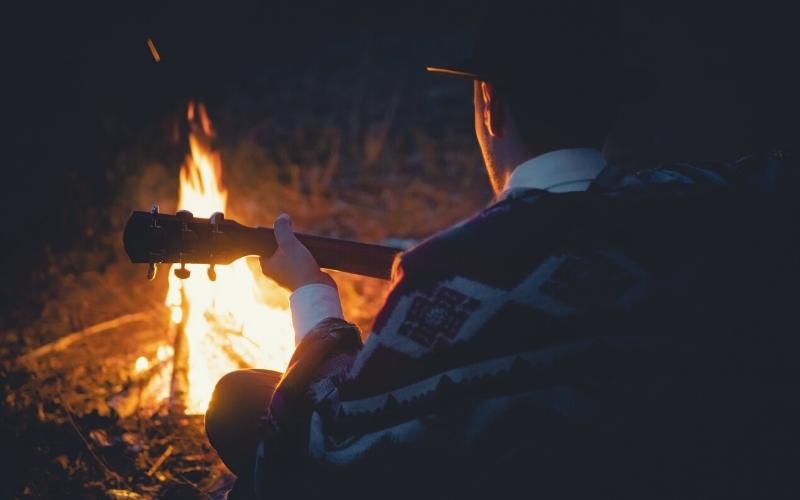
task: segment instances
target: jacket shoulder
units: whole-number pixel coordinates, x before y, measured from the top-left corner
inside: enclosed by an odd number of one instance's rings
[[[403,254],[399,266],[402,276],[413,276],[416,282],[436,282],[457,276],[461,276],[500,287],[512,280],[519,274],[518,266],[535,260],[535,255],[521,251],[520,245],[537,221],[530,219],[542,191],[531,190],[524,196],[506,199],[493,204],[471,217],[434,235]]]

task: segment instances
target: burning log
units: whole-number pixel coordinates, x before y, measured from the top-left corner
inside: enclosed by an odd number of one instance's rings
[[[119,416],[123,418],[130,416],[139,411],[145,409],[156,411],[163,398],[164,389],[171,372],[172,360],[165,355],[161,355],[157,363],[150,366],[146,358],[142,357],[138,358],[135,371],[125,389],[111,397],[108,401],[108,406],[114,409]],[[139,366],[141,361],[144,366]]]
[[[189,393],[189,347],[186,332],[186,325],[188,317],[188,301],[185,295],[185,291],[181,288],[181,320],[175,325],[173,368],[170,387],[169,406],[170,413],[177,414],[181,414],[185,413],[187,406],[187,400]]]
[[[228,345],[223,345],[222,348],[223,352],[233,361],[236,363],[239,369],[244,369],[252,367],[232,346]]]

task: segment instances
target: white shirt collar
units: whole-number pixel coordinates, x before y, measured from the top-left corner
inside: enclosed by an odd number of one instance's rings
[[[586,190],[592,182],[606,165],[606,161],[601,152],[592,148],[572,148],[551,151],[527,160],[515,168],[508,180],[501,197],[505,196],[509,191],[520,188],[539,189],[557,193]]]

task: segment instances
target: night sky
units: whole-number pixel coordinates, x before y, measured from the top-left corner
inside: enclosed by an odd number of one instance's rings
[[[437,105],[426,89],[433,76],[423,74],[425,65],[468,53],[467,37],[485,9],[497,7],[492,1],[479,6],[456,2],[373,2],[369,8],[353,2],[306,3],[302,2],[169,2],[139,1],[78,6],[71,3],[24,5],[4,10],[4,117],[3,204],[6,222],[3,237],[10,252],[12,290],[24,290],[29,268],[40,265],[45,240],[57,249],[73,247],[81,238],[69,221],[87,206],[102,207],[115,195],[113,181],[107,174],[109,165],[128,141],[158,126],[191,98],[204,100],[210,107],[238,92],[254,95],[264,81],[263,93],[279,93],[282,85],[291,85],[295,74],[309,74],[324,83],[331,72],[354,75],[379,70],[389,78],[411,78],[419,82],[419,101],[406,112],[423,122]],[[796,36],[787,11],[756,4],[750,7],[679,7],[673,3],[643,8],[630,1],[625,13],[629,58],[651,71],[655,83],[629,111],[619,129],[633,138],[631,148],[652,159],[728,157],[761,147],[794,147],[797,135]],[[372,46],[377,66],[363,65],[340,48]],[[464,88],[464,112],[452,118],[454,131],[470,134],[469,90]],[[149,36],[155,41],[163,62],[156,64],[145,43]],[[109,134],[109,121],[124,125],[122,133]],[[329,106],[348,106],[334,100]]]

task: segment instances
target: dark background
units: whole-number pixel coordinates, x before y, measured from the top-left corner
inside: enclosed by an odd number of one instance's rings
[[[348,138],[353,120],[367,119],[400,92],[402,96],[389,131],[390,141],[402,142],[411,131],[442,147],[436,163],[413,161],[419,147],[397,147],[406,156],[383,157],[366,173],[375,176],[400,166],[448,190],[454,172],[447,171],[447,160],[455,150],[475,166],[470,174],[460,171],[456,175],[482,182],[482,165],[472,137],[470,85],[426,75],[423,66],[467,55],[469,36],[485,9],[500,8],[494,2],[472,5],[463,2],[319,3],[297,2],[135,2],[74,5],[67,3],[4,7],[3,112],[5,153],[2,182],[4,267],[2,290],[3,329],[37,313],[36,292],[48,286],[48,269],[66,252],[82,251],[100,261],[114,259],[101,251],[108,240],[97,237],[118,228],[107,212],[136,178],[139,158],[160,157],[176,174],[185,150],[174,129],[189,98],[206,102],[224,145],[244,134],[267,149],[298,128],[290,126],[301,112],[306,120],[329,119]],[[760,2],[751,5],[683,6],[671,2],[645,8],[631,1],[623,10],[630,61],[650,71],[653,80],[623,112],[616,133],[618,150],[641,165],[674,159],[726,158],[769,147],[795,148],[797,127],[795,31],[789,9]],[[152,36],[163,59],[155,64],[145,43]],[[302,166],[308,157],[298,148],[285,153]],[[288,127],[262,126],[262,114]],[[365,96],[354,119],[354,96]],[[358,164],[356,151],[345,151],[345,156]]]
[[[167,331],[157,321],[121,328],[42,361],[31,374],[16,367],[18,356],[74,332],[123,315],[163,307],[167,273],[162,271],[153,283],[144,280],[145,269],[128,263],[121,246],[121,231],[128,213],[158,200],[164,211],[175,210],[179,169],[187,152],[186,105],[192,99],[205,103],[218,134],[213,147],[222,154],[224,184],[230,189],[229,211],[246,224],[266,224],[280,211],[288,211],[303,231],[377,242],[386,237],[420,239],[481,207],[491,198],[473,133],[470,82],[427,75],[424,66],[467,56],[470,35],[489,9],[501,8],[501,2],[213,2],[145,2],[35,3],[0,7],[2,145],[2,279],[0,285],[0,388],[3,454],[2,490],[11,496],[92,497],[114,484],[183,499],[174,480],[164,482],[145,474],[140,458],[160,456],[167,441],[184,443],[161,468],[177,471],[188,457],[209,451],[200,419],[192,426],[158,420],[143,423],[109,416],[108,401],[130,384],[130,370],[138,355],[154,356]],[[623,13],[628,62],[651,76],[634,82],[609,144],[609,154],[632,169],[677,160],[728,159],[773,148],[797,152],[797,28],[790,8],[760,2],[696,6],[674,2],[647,5],[627,0]],[[349,317],[366,331],[386,289],[367,280],[344,282],[338,277]],[[82,433],[105,429],[110,438],[118,437],[131,423],[137,426],[144,452],[124,445],[95,447],[113,469],[134,476],[129,481],[115,482],[87,451]],[[209,490],[214,455],[202,465],[195,480]],[[320,169],[336,163],[332,181],[318,183]],[[146,46],[147,37],[153,38],[163,60],[156,64]],[[782,443],[787,435],[771,421],[764,426]]]

